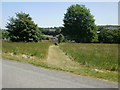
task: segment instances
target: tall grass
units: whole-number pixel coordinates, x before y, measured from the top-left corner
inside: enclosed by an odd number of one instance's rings
[[[60,55],[62,52],[61,50],[57,50],[60,48],[57,46],[59,48],[54,48],[50,53],[55,54],[58,59],[51,59],[50,63],[47,58],[48,56],[48,50],[49,46],[53,43],[47,42],[41,42],[37,43],[31,42],[27,43],[21,42],[13,42],[3,41],[2,44],[2,56],[7,59],[12,60],[29,63],[34,65],[43,67],[51,69],[59,70],[68,72],[73,73],[79,75],[89,76],[103,79],[113,81],[118,82],[118,73],[105,70],[101,70],[104,72],[99,72],[93,71],[93,67],[97,68],[113,70],[117,70],[117,46],[119,45],[115,44],[76,44],[78,43],[70,44],[72,43],[61,44],[60,47],[64,52],[73,58],[75,59],[73,60],[80,62],[78,63],[71,60],[73,59],[67,60],[69,59],[63,59],[64,55],[64,53]],[[24,55],[30,56],[29,58],[25,58],[21,56]],[[53,64],[56,62],[58,62],[57,64]],[[80,65],[80,64],[84,64],[85,65]],[[56,53],[55,51],[56,49]],[[89,67],[86,67],[87,66]]]
[[[60,47],[65,53],[72,57],[72,58],[80,63],[89,67],[94,67],[98,68],[103,69],[114,71],[117,71],[118,69],[118,45],[116,44],[91,44],[75,43],[64,43],[66,44],[61,44]]]
[[[49,46],[53,43],[47,42],[38,42],[40,43],[31,42],[27,43],[23,42],[13,42],[3,41],[2,44],[2,52],[5,53],[13,53],[15,55],[23,54],[31,56],[33,56],[37,57],[41,59],[47,58],[48,52],[48,50]]]

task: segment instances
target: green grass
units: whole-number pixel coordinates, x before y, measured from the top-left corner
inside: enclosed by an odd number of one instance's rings
[[[101,59],[97,59],[97,60],[100,64],[104,62],[106,58],[103,57],[105,56],[103,52],[102,52],[105,48],[104,45],[108,48],[106,52],[109,54],[111,50],[111,53],[116,53],[117,45],[115,44],[69,44],[61,44],[60,47],[62,50],[59,49],[59,46],[57,46],[53,47],[51,52],[49,52],[49,53],[53,54],[53,59],[49,59],[52,61],[48,61],[48,50],[49,46],[50,46],[54,43],[46,42],[42,42],[36,43],[32,42],[28,43],[20,42],[13,42],[3,41],[2,44],[2,57],[10,60],[14,60],[16,61],[23,62],[35,65],[35,66],[39,66],[44,67],[50,69],[51,69],[68,72],[79,75],[88,76],[101,79],[108,80],[116,82],[118,82],[118,74],[115,70],[114,73],[113,71],[103,70],[106,69],[106,66],[103,66],[103,67],[97,64],[92,63],[92,60],[91,63],[90,64],[86,61],[88,64],[84,63],[84,60],[88,57],[90,61],[90,59],[95,58],[96,55],[91,56],[88,55],[90,54],[91,55],[96,52],[95,51],[95,50],[102,51],[98,54],[103,54],[99,57],[103,59],[102,61],[98,61]],[[100,68],[100,69],[105,72],[97,72],[92,70],[92,69],[96,69],[94,68]],[[64,57],[65,55],[66,54],[73,57],[71,58],[73,59],[64,59],[68,57],[69,56]],[[82,58],[82,59],[79,57],[81,53],[82,55],[86,54],[86,57]],[[108,63],[112,63],[111,66],[113,65],[114,67],[114,63],[118,64],[116,63],[118,62],[110,62],[108,60]],[[21,57],[23,56],[21,55],[25,55],[30,56],[27,58]],[[114,57],[112,60],[116,60],[115,57],[114,55],[113,55],[110,57]],[[66,53],[64,53],[62,51],[63,49]],[[76,56],[78,58],[73,58]],[[86,49],[89,48],[89,50]],[[87,53],[85,53],[86,50]],[[83,63],[80,62],[83,61]],[[57,59],[54,58],[56,57]],[[101,49],[100,47],[101,45]],[[114,69],[116,70],[118,69]],[[108,47],[109,46],[111,47]],[[80,60],[82,61],[79,61]]]
[[[22,42],[13,42],[3,41],[2,44],[2,52],[4,53],[8,53],[6,54],[11,53],[14,55],[20,55],[20,54],[24,55],[22,54],[30,56],[32,57],[32,56],[36,57],[40,59],[46,59],[48,54],[48,50],[49,46],[53,43],[47,42],[41,42],[37,43],[33,42],[26,43]]]
[[[94,68],[104,69],[112,71],[117,71],[118,69],[118,45],[116,44],[91,44],[75,43],[64,43],[66,44],[61,44],[60,47],[66,54],[70,56],[76,61],[83,65],[86,65],[88,67],[96,67]]]
[[[2,41],[2,58],[8,59],[9,60],[13,60],[21,62],[23,62],[35,65],[35,66],[39,66],[47,68],[51,68],[52,66],[50,67],[46,62],[46,60],[48,56],[48,52],[49,46],[53,44],[54,43],[48,42],[38,42],[40,43],[30,42],[27,43],[23,42],[14,42],[6,41]],[[30,56],[26,58],[24,57],[23,56],[23,55],[28,56]]]
[[[108,80],[118,82],[118,73],[116,71],[112,72],[114,71],[110,71],[102,69],[101,70],[102,72],[95,71],[93,70],[97,68],[95,67],[91,67],[93,66],[86,67],[86,65],[82,65],[78,62],[74,60],[69,58],[70,57],[64,54],[66,53],[62,53],[64,52],[59,48],[59,46],[52,45],[49,49],[49,53],[48,64],[58,68],[62,70],[63,71],[65,71],[79,75],[86,76],[88,76],[101,79],[106,80]]]

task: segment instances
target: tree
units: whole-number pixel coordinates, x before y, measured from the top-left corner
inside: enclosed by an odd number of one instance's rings
[[[98,38],[99,42],[108,43],[120,43],[120,29],[112,29],[110,30],[105,29],[101,30],[101,31]]]
[[[0,29],[0,39],[9,39],[8,33],[9,35],[8,31],[4,30],[5,29]]]
[[[51,28],[53,27],[49,28],[42,28],[41,30],[42,34],[49,35],[53,35],[54,37],[59,34],[60,34],[61,30],[61,27],[57,27]],[[52,29],[52,30],[51,31],[51,29]]]
[[[8,22],[6,28],[8,28],[8,30],[10,38],[11,41],[18,42],[22,41],[23,42],[38,42],[39,41],[41,37],[41,33],[38,27],[37,28],[37,24],[35,24],[32,20],[32,19],[29,14],[27,14],[20,12],[22,13],[16,13],[16,18],[11,17],[9,21],[9,24]]]
[[[5,30],[2,30],[2,39],[9,39],[9,38],[8,34],[9,36],[9,32]]]
[[[0,39],[2,39],[2,29],[0,27]]]
[[[98,36],[97,35],[97,28],[94,22],[95,20],[94,21],[93,17],[90,12],[89,9],[87,9],[84,5],[80,5],[76,4],[77,5],[72,5],[67,9],[67,13],[65,14],[63,22],[64,22],[64,26],[62,32],[64,36],[71,40],[75,40],[77,42],[93,42],[97,41]]]

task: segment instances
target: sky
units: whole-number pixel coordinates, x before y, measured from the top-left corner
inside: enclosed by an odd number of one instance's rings
[[[70,5],[77,4],[84,5],[89,9],[90,9],[92,15],[94,16],[96,26],[97,25],[117,25],[118,23],[118,3],[116,2],[2,2],[2,23],[1,27],[4,28],[5,28],[6,24],[7,23],[9,18],[13,16],[14,17],[15,17],[15,13],[20,12],[29,13],[35,23],[38,24],[39,27],[54,27],[63,26],[64,13],[65,14],[67,10],[67,9]]]

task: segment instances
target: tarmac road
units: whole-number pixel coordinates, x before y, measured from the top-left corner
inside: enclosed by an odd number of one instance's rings
[[[51,70],[45,69],[40,67],[36,67],[32,65],[24,63],[16,62],[17,61],[2,60],[2,88],[118,88],[118,83],[116,83],[100,80],[92,78],[81,76],[75,75],[68,73],[62,72]]]

